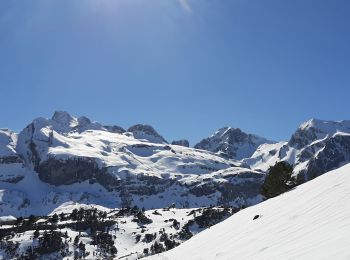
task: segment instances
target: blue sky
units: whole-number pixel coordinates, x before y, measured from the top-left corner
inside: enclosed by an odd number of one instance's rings
[[[10,0],[3,0],[0,4],[0,127],[7,127],[19,131],[37,116],[50,117],[54,110],[66,110],[75,116],[84,115],[106,124],[116,124],[126,127],[136,123],[147,123],[152,125],[168,140],[188,137],[192,144],[223,126],[229,125],[276,140],[288,139],[300,123],[312,117],[335,120],[350,119],[350,0],[292,0],[113,0]]]

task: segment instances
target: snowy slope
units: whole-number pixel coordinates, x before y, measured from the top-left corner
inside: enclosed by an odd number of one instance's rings
[[[225,127],[220,129],[208,138],[204,139],[194,146],[195,148],[210,151],[218,154],[227,158],[237,159],[239,160],[250,157],[255,151],[259,145],[267,143],[275,143],[264,138],[252,134],[248,134],[242,131],[239,128]]]
[[[288,142],[280,142],[273,144],[264,144],[260,145],[251,157],[243,159],[244,163],[248,164],[252,169],[259,169],[266,172],[270,166],[273,166],[277,162],[281,160],[287,161],[291,164],[294,165],[296,161],[296,154],[298,151],[289,146],[288,147]]]
[[[154,256],[149,259],[167,259],[171,260],[200,259],[318,259],[350,259],[349,247],[350,227],[350,163],[338,169],[329,172],[285,194],[239,212],[225,221],[201,233],[178,247],[159,256]],[[252,219],[259,214],[258,219]]]

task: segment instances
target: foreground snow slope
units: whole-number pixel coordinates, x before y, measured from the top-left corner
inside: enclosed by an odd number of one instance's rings
[[[178,247],[159,256],[155,256],[150,259],[170,259],[174,260],[193,259],[350,259],[349,241],[350,233],[350,163],[338,169],[329,172],[278,197],[241,211],[223,222],[201,233]],[[252,220],[256,215],[260,215],[258,219]]]

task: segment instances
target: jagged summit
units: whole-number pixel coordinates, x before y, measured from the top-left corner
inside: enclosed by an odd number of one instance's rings
[[[52,120],[63,127],[75,127],[77,124],[78,126],[78,120],[70,115],[68,112],[64,111],[55,111],[52,117]]]
[[[240,128],[224,127],[218,130],[212,135],[209,137],[204,139],[194,146],[197,149],[207,150],[221,155],[230,158],[238,159],[238,160],[249,157],[254,153],[258,146],[264,143],[273,143],[273,142],[264,138],[251,134],[244,133]]]

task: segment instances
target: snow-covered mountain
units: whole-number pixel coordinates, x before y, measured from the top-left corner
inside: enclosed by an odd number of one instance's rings
[[[174,249],[157,256],[153,256],[146,259],[176,260],[191,259],[197,260],[202,259],[208,260],[213,259],[349,259],[349,250],[348,239],[350,235],[350,163],[338,169],[330,172],[318,178],[302,185],[293,190],[255,206],[242,210],[228,219],[201,233]]]
[[[64,255],[69,259],[85,256],[89,259],[106,258],[114,256],[134,259],[170,249],[201,231],[221,221],[241,209],[264,201],[260,191],[269,167],[280,161],[287,161],[294,166],[294,174],[301,183],[350,162],[350,121],[333,122],[313,119],[302,124],[288,142],[275,143],[233,128],[223,128],[191,149],[187,140],[173,141],[170,145],[152,126],[139,124],[126,129],[116,125],[106,126],[85,117],[76,117],[59,110],[50,119],[37,118],[18,134],[6,129],[0,129],[0,227],[0,257],[14,259],[24,256],[33,256],[45,255],[43,259],[55,259]],[[45,256],[47,242],[56,239],[61,246]],[[254,221],[263,221],[262,210]],[[338,190],[340,185],[336,184],[333,189]],[[214,258],[222,256],[220,251]],[[118,247],[118,254],[112,246]],[[223,257],[229,255],[223,250]],[[60,215],[58,222],[55,213]],[[80,217],[75,216],[78,209]]]
[[[230,158],[239,160],[250,157],[261,144],[269,143],[274,143],[274,142],[258,136],[252,134],[248,134],[242,131],[238,128],[224,127],[215,132],[214,134],[209,137],[202,140],[197,144],[194,147],[198,149],[207,150],[215,153],[226,158]]]
[[[248,206],[261,201],[260,186],[264,179],[264,173],[244,167],[241,162],[231,159],[226,159],[207,151],[190,148],[179,145],[170,145],[150,126],[136,125],[123,132],[121,127],[106,127],[85,117],[76,118],[65,112],[56,112],[51,119],[37,118],[17,135],[6,130],[1,131],[1,167],[2,171],[0,189],[2,201],[0,205],[0,215],[12,215],[47,214],[63,203],[71,201],[82,203],[92,203],[111,208],[136,205],[149,209],[164,207],[174,203],[178,207],[194,207],[224,204],[237,207]]]
[[[350,121],[325,121],[312,119],[300,125],[300,126],[288,142],[282,142],[274,144],[264,144],[259,147],[251,157],[242,161],[247,164],[252,168],[267,171],[269,167],[273,165],[278,161],[287,161],[294,166],[294,174],[298,179],[300,183],[310,180],[328,171],[339,167],[350,162]]]

